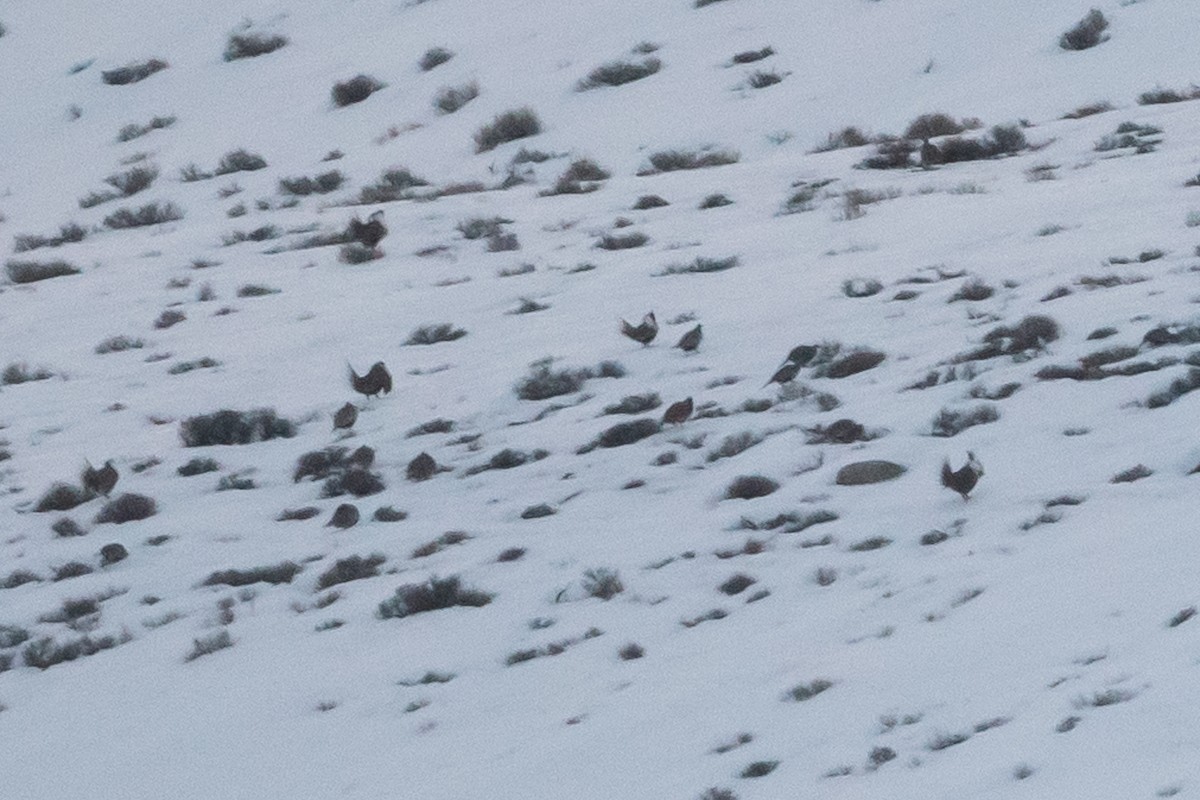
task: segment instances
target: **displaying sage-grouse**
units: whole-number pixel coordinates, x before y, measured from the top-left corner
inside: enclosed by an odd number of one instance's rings
[[[683,400],[678,401],[670,405],[666,410],[662,419],[662,424],[672,424],[679,425],[686,421],[691,415],[694,409],[693,399],[689,397]]]
[[[348,402],[336,412],[333,419],[333,424],[334,430],[343,429],[351,429],[356,422],[358,414],[357,408],[352,403]]]
[[[357,375],[352,366],[348,364],[352,388],[357,392],[367,397],[373,397],[382,394],[390,393],[392,389],[392,377],[383,362],[379,361],[374,364],[364,376]]]
[[[816,357],[818,350],[818,346],[805,344],[794,347],[789,353],[785,363],[797,363],[801,368],[806,366]]]
[[[702,326],[698,323],[695,327],[683,335],[676,345],[677,348],[689,353],[697,350],[702,340]]]
[[[379,244],[389,231],[383,222],[384,211],[380,210],[370,215],[367,222],[362,222],[356,217],[350,221],[346,234],[347,238],[351,241],[356,242],[373,251],[377,248]]]
[[[89,463],[85,462],[86,466],[81,476],[81,481],[84,488],[93,494],[97,494],[108,497],[118,481],[119,475],[111,460],[108,460],[102,468],[98,469],[93,468]]]
[[[621,320],[621,333],[645,346],[649,345],[657,335],[658,329],[658,324],[653,312],[648,312],[637,327],[631,325],[625,320]]]
[[[966,465],[957,471],[952,471],[948,461],[944,461],[941,474],[942,485],[957,492],[966,500],[980,478],[984,473],[983,467],[972,452],[968,450],[968,461]]]

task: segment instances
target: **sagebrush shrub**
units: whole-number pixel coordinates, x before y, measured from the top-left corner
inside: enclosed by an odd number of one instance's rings
[[[1108,20],[1099,9],[1093,8],[1072,28],[1061,35],[1059,41],[1059,46],[1065,50],[1079,51],[1091,48],[1107,40],[1108,36],[1103,33],[1109,26]]]
[[[458,606],[481,607],[491,602],[493,595],[482,591],[463,587],[458,575],[442,579],[434,577],[424,583],[403,585],[396,590],[394,596],[380,603],[378,609],[378,613],[381,619],[401,618],[416,614]]]
[[[411,197],[413,189],[430,185],[428,181],[416,175],[406,168],[402,167],[393,167],[384,171],[375,183],[360,188],[359,204],[376,204],[394,201]]]
[[[318,578],[316,589],[320,591],[338,584],[373,577],[380,575],[379,566],[386,562],[386,557],[380,554],[373,554],[366,557],[356,555],[339,560]]]
[[[124,493],[105,504],[95,519],[95,523],[113,523],[118,524],[145,519],[157,513],[157,504],[153,499],[147,496],[133,493]]]
[[[418,65],[422,71],[427,72],[448,61],[454,56],[453,52],[443,47],[433,47],[426,51],[419,60]]]
[[[243,570],[239,569],[229,569],[212,572],[201,584],[206,586],[225,585],[236,587],[240,587],[262,582],[274,585],[290,583],[297,574],[302,571],[302,567],[290,561],[285,561],[278,564],[258,567]]]
[[[102,71],[101,76],[104,83],[111,85],[126,85],[139,82],[168,67],[168,63],[157,58],[153,58],[146,61],[133,63],[124,67]]]
[[[748,500],[766,496],[776,491],[780,485],[775,481],[760,475],[752,475],[748,476],[739,476],[732,481],[725,491],[725,499],[739,499]]]
[[[433,102],[434,107],[444,114],[450,114],[456,112],[479,95],[479,85],[473,81],[460,86],[443,88],[435,96]]]
[[[335,83],[331,91],[332,101],[336,107],[344,107],[364,101],[372,94],[384,88],[384,84],[372,77],[364,74],[360,74],[346,81]]]
[[[277,416],[273,409],[258,409],[244,412],[226,410],[187,418],[180,424],[180,436],[184,447],[245,444],[279,438],[290,438],[296,435],[296,425],[292,421]]]
[[[312,177],[303,176],[295,178],[283,178],[279,180],[279,190],[281,194],[297,196],[307,196],[313,194],[324,194],[335,191],[341,187],[346,178],[344,174],[337,170],[331,170]]]
[[[81,270],[68,262],[61,260],[46,262],[41,262],[26,260],[8,260],[5,265],[8,277],[11,282],[17,284],[26,284],[58,277],[80,274]]]
[[[698,169],[738,163],[740,154],[732,150],[717,150],[689,151],[676,149],[656,152],[648,156],[650,167],[639,170],[638,175],[645,176],[665,172]]]
[[[935,112],[920,115],[909,123],[904,132],[904,138],[908,139],[923,140],[942,136],[959,134],[966,130],[966,126],[944,112]]]
[[[115,230],[154,225],[182,219],[184,215],[181,209],[172,203],[162,203],[155,201],[135,209],[129,208],[121,208],[104,218],[103,223],[106,227]]]
[[[404,344],[409,345],[430,345],[438,343],[454,341],[466,336],[467,332],[463,329],[455,326],[451,323],[441,323],[420,326],[412,331]]]
[[[214,173],[219,176],[242,171],[256,171],[267,167],[267,162],[262,156],[243,149],[238,149],[227,153],[221,157]]]
[[[92,496],[89,492],[81,487],[64,483],[55,483],[40,498],[34,508],[35,512],[58,511],[68,511],[89,500]]]
[[[268,54],[282,48],[288,44],[288,37],[278,34],[252,33],[236,33],[229,36],[223,57],[226,62]]]
[[[639,62],[627,61],[612,61],[592,70],[585,79],[580,80],[576,87],[579,92],[606,86],[611,87],[618,86],[639,80],[654,74],[661,69],[662,63],[658,58],[650,57]]]
[[[486,152],[506,143],[538,134],[542,131],[541,123],[534,111],[528,107],[518,108],[498,114],[492,121],[478,130],[475,135],[476,152],[481,153]]]

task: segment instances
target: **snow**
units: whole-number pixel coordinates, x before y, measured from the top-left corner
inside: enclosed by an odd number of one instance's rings
[[[5,260],[70,261],[83,274],[0,288],[3,361],[49,369],[54,378],[0,387],[0,579],[26,569],[45,579],[0,591],[0,623],[57,639],[129,634],[118,647],[42,670],[24,664],[24,644],[0,650],[0,794],[20,800],[97,798],[692,797],[723,786],[741,798],[1186,797],[1197,791],[1196,621],[1169,622],[1196,602],[1194,392],[1154,409],[1145,401],[1198,364],[1196,345],[1146,346],[1142,336],[1159,325],[1197,323],[1199,259],[1189,213],[1200,210],[1197,103],[1137,106],[1136,96],[1157,86],[1185,90],[1196,78],[1193,40],[1200,8],[1180,0],[1105,5],[1112,39],[1087,52],[1060,52],[1056,38],[1089,10],[1077,3],[719,2],[713,4],[378,2],[331,5],[216,0],[193,9],[132,0],[87,11],[58,0],[4,10],[0,131],[0,234]],[[897,134],[918,114],[937,111],[1023,128],[1031,147],[1013,156],[922,170],[857,170],[874,147],[811,152],[843,126]],[[32,510],[47,488],[111,457],[122,475],[116,490],[155,498],[156,516],[119,525],[94,523],[102,498],[63,513]],[[376,496],[321,498],[321,482],[291,480],[297,458],[311,450],[371,445],[386,489]],[[297,436],[240,446],[182,447],[181,421],[221,409],[271,408],[298,424]],[[601,413],[623,397],[654,391],[668,404],[691,395],[702,415],[628,446],[579,451],[626,416]],[[840,380],[802,372],[795,387],[761,386],[795,344],[823,342],[884,351],[881,366]],[[380,620],[377,608],[401,586],[450,575],[494,596],[491,603]],[[286,249],[379,208],[390,230],[377,261],[341,264],[337,247]],[[1041,351],[956,364],[995,327],[1050,315],[1062,334]],[[579,394],[522,401],[513,388],[544,357],[558,370],[619,361],[625,377],[588,379]],[[1174,359],[1157,371],[1088,381],[1038,379],[1037,372],[1119,345],[1139,350],[1124,364]],[[624,86],[575,92],[577,81],[643,42],[657,44],[662,71]],[[83,210],[76,203],[140,153],[161,172],[150,190]],[[545,132],[477,154],[472,134],[499,112],[530,106]],[[402,166],[432,183],[415,198],[366,207],[347,205],[386,169]],[[733,148],[737,164],[639,177],[654,151]],[[383,575],[337,585],[337,602],[318,608],[317,578],[341,558],[384,554]],[[210,572],[293,562],[305,567],[289,585],[202,586]],[[472,181],[499,186],[521,147],[553,154],[511,189],[433,197],[433,188]],[[270,55],[224,63],[225,38],[245,22],[291,41]],[[574,159],[588,157],[613,173],[594,193],[541,196]],[[144,228],[105,230],[105,215],[153,201],[176,203],[184,219]],[[343,188],[284,207],[277,181],[337,169],[348,176]],[[455,228],[472,217],[503,217],[521,249],[493,253]],[[899,480],[868,486],[836,486],[840,467],[872,458],[907,466]],[[263,155],[269,167],[195,182],[178,179],[189,163],[208,171],[237,147]],[[968,502],[937,483],[943,458],[959,467],[971,450],[987,470]],[[1000,418],[946,439],[930,435],[935,415],[992,404]],[[1126,120],[1162,129],[1152,153],[1094,148]],[[859,444],[809,444],[806,430],[844,418],[860,421],[875,437]],[[396,391],[365,401],[346,382],[346,361],[362,372],[382,359]],[[362,103],[334,109],[329,88],[362,72],[388,84]],[[14,236],[52,233],[72,220],[90,229],[84,241],[19,253]],[[131,86],[105,86],[99,72],[155,56],[171,66]],[[826,510],[838,518],[797,533],[746,528],[782,514]],[[43,622],[66,599],[104,595],[98,620]],[[450,116],[430,105],[437,90],[476,81],[481,95]],[[780,490],[756,500],[724,499],[739,475],[769,476]],[[402,344],[419,325],[462,326],[466,337],[425,347]],[[616,570],[625,590],[606,602],[586,593],[585,571]],[[467,473],[505,448],[549,455],[512,469]],[[662,275],[665,267],[734,255],[738,265],[721,273]],[[653,309],[662,329],[648,348],[617,332]],[[405,466],[423,450],[448,469],[424,483],[406,481]],[[799,182],[827,181],[807,212],[781,213]],[[646,246],[611,252],[593,246],[602,233],[647,234]],[[763,441],[732,457],[709,460],[723,440],[749,431]],[[324,525],[340,502],[356,503],[363,521],[344,532]],[[116,131],[167,114],[177,123],[121,144]],[[332,414],[348,400],[361,410],[351,437],[332,432]],[[887,196],[846,220],[843,194],[854,188]],[[196,641],[224,630],[234,646],[185,662]],[[273,224],[280,238],[223,246],[225,235]],[[144,348],[97,355],[95,345],[117,334],[144,339]],[[995,289],[986,300],[947,302],[972,277]],[[216,459],[220,471],[183,478],[175,470],[197,456]],[[750,66],[728,66],[734,53],[771,45],[777,54]],[[451,530],[470,538],[420,558],[413,551]],[[699,321],[705,339],[694,356],[670,346]],[[130,549],[128,560],[100,568],[99,548],[114,541]],[[454,431],[413,437],[408,431],[437,417],[455,421]],[[455,57],[426,73],[416,63],[434,45]],[[54,583],[51,570],[77,560],[96,570]],[[1101,99],[1116,109],[1074,121],[1063,114]],[[786,76],[763,90],[744,87],[759,67]],[[851,299],[843,283],[877,279],[881,292]],[[215,491],[221,476],[252,477],[254,490]],[[67,515],[88,535],[59,538],[49,526]],[[716,589],[737,572],[756,582],[732,597]],[[788,693],[821,678],[833,686],[803,702]],[[319,516],[278,523],[280,511],[314,505]],[[554,645],[563,652],[509,664],[510,655]],[[207,357],[220,365],[171,375],[170,366]],[[1141,463],[1153,474],[1128,484],[1112,477]],[[738,777],[757,761],[780,762],[763,778]],[[644,194],[662,195],[669,207],[631,211]],[[403,522],[371,520],[387,504],[409,513]],[[169,329],[152,325],[167,307],[187,316]],[[797,386],[838,398],[826,412]],[[247,283],[281,290],[263,297],[238,297]],[[1123,284],[1089,289],[1080,280],[1116,275]],[[720,558],[755,538],[763,552]],[[1009,398],[981,399],[1009,382],[1021,385]],[[646,649],[638,660],[617,655],[629,642]],[[734,204],[698,210],[717,191]],[[234,620],[224,625],[217,603],[230,598]],[[513,314],[525,297],[549,308]],[[557,513],[523,520],[540,503]]]

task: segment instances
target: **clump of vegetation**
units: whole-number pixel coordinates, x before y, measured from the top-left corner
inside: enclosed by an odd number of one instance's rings
[[[740,259],[736,256],[730,256],[723,258],[713,258],[698,256],[693,261],[686,264],[679,264],[669,265],[656,275],[661,276],[683,274],[708,273],[724,271],[732,268],[738,265]]]
[[[290,438],[296,435],[296,425],[291,421],[277,416],[273,409],[258,409],[244,412],[227,410],[191,417],[181,423],[180,434],[184,447],[196,447],[218,445],[248,444],[278,438]]]
[[[1200,87],[1194,85],[1185,91],[1178,91],[1170,89],[1157,88],[1140,94],[1137,99],[1138,105],[1166,104],[1182,102],[1191,100],[1200,99]]]
[[[43,367],[31,368],[27,364],[19,362],[9,363],[0,375],[0,385],[16,385],[36,381],[46,380],[53,377],[53,373]]]
[[[440,579],[433,577],[424,583],[403,585],[396,590],[394,596],[385,600],[379,604],[378,613],[381,619],[402,618],[415,614],[458,606],[481,607],[491,602],[493,595],[479,590],[464,588],[458,575]]]
[[[419,68],[424,72],[428,72],[436,67],[449,61],[453,56],[453,52],[443,47],[432,47],[423,54],[418,63]]]
[[[291,561],[285,561],[278,564],[258,567],[243,570],[239,569],[229,569],[212,572],[201,584],[205,586],[226,585],[236,587],[247,586],[256,583],[266,583],[274,585],[289,583],[303,568]]]
[[[933,421],[931,435],[941,437],[952,437],[971,427],[996,421],[1001,417],[995,405],[984,403],[967,410],[957,411],[946,408],[941,409]]]
[[[63,260],[44,262],[25,260],[8,260],[5,265],[7,274],[10,281],[15,284],[26,284],[63,276],[80,274],[81,270],[75,266]]]
[[[76,223],[72,222],[60,226],[58,236],[50,236],[19,234],[14,237],[13,253],[24,252],[45,247],[57,247],[69,243],[81,242],[87,235],[87,230]]]
[[[748,476],[739,476],[726,488],[725,499],[737,499],[748,500],[770,495],[781,487],[776,481],[760,475],[752,475]]]
[[[182,219],[184,215],[181,209],[172,203],[151,202],[135,209],[131,208],[121,208],[104,218],[103,223],[106,227],[113,230],[149,226]]]
[[[594,247],[600,249],[612,251],[637,248],[643,246],[649,241],[649,237],[643,233],[637,231],[626,234],[605,234],[598,239]]]
[[[638,395],[630,395],[623,398],[618,403],[610,404],[603,409],[602,413],[606,415],[615,414],[638,414],[658,408],[661,404],[661,399],[657,393],[650,392]]]
[[[185,662],[190,662],[202,657],[233,646],[233,640],[227,629],[223,629],[215,633],[193,640],[193,647],[184,657]]]
[[[842,149],[864,146],[871,143],[872,139],[859,128],[854,126],[848,126],[827,135],[826,140],[815,148],[813,152],[827,152]]]
[[[94,637],[90,635],[85,635],[78,639],[60,642],[51,637],[43,637],[28,643],[22,651],[23,662],[28,666],[43,670],[62,663],[93,655],[104,650],[113,648],[128,641],[132,638],[127,634],[121,638],[110,635]]]
[[[612,87],[636,81],[657,73],[662,68],[662,63],[658,58],[648,57],[638,62],[632,61],[612,61],[592,70],[585,79],[580,80],[577,85],[577,91],[584,91],[605,86]]]
[[[80,487],[64,483],[55,483],[40,498],[34,508],[35,512],[58,511],[68,511],[89,500],[92,496],[88,491]]]
[[[441,323],[421,326],[413,330],[405,342],[406,345],[430,345],[438,343],[454,341],[467,335],[464,329],[456,327],[450,323]]]
[[[1059,45],[1063,50],[1078,51],[1092,48],[1105,41],[1109,38],[1104,32],[1109,26],[1108,20],[1099,9],[1093,8],[1073,27],[1060,36]]]
[[[1161,139],[1162,130],[1154,126],[1135,123],[1127,121],[1118,125],[1113,134],[1107,134],[1097,141],[1093,149],[1097,152],[1107,152],[1119,149],[1133,149],[1136,154],[1144,154],[1154,152]]]
[[[268,165],[265,159],[261,156],[243,149],[227,152],[220,160],[215,171],[215,175],[220,176],[243,171],[255,171],[266,168]]]
[[[757,50],[753,50],[743,51],[736,54],[731,58],[731,63],[737,65],[743,65],[753,63],[767,58],[775,54],[775,50],[770,45]]]
[[[1191,367],[1185,376],[1175,379],[1165,388],[1150,395],[1144,403],[1149,408],[1158,408],[1165,407],[1181,397],[1200,388],[1200,368]]]
[[[612,361],[604,361],[592,368],[551,369],[551,359],[544,359],[531,364],[531,373],[517,383],[514,390],[519,398],[525,400],[542,400],[558,396],[575,393],[581,389],[585,381],[594,378],[616,378],[623,377],[625,373],[624,369],[619,363]]]
[[[252,33],[234,33],[229,36],[223,57],[226,62],[269,54],[287,45],[289,41],[286,36],[278,34]]]
[[[827,363],[815,365],[814,376],[838,379],[845,378],[871,369],[882,363],[887,358],[884,353],[864,348],[856,350],[831,360]]]
[[[504,112],[498,115],[489,123],[478,130],[475,135],[476,152],[481,153],[490,151],[503,144],[539,134],[542,130],[541,122],[533,110],[528,106]]]
[[[279,193],[295,196],[306,196],[314,194],[327,194],[340,188],[345,180],[345,175],[337,170],[330,170],[312,177],[303,176],[295,178],[284,178],[279,180]]]
[[[787,692],[787,699],[798,702],[803,702],[811,699],[833,687],[833,682],[822,678],[818,678],[806,684],[799,684]]]
[[[127,85],[139,82],[168,67],[168,63],[155,57],[142,62],[136,62],[123,67],[102,71],[101,76],[104,83],[111,85]]]
[[[537,449],[530,452],[526,452],[510,448],[506,448],[493,455],[487,462],[467,469],[464,474],[468,476],[492,470],[504,470],[514,468],[543,459],[549,455],[548,451]]]
[[[433,102],[434,107],[444,114],[450,114],[456,112],[479,95],[479,85],[473,81],[460,86],[443,88],[435,96]]]
[[[121,352],[132,349],[139,349],[144,347],[144,342],[139,338],[122,335],[117,335],[109,338],[103,341],[93,349],[96,354],[107,354],[117,352]]]
[[[1046,345],[1058,339],[1060,334],[1059,326],[1052,318],[1041,315],[1031,315],[1024,318],[1014,326],[998,326],[984,335],[984,346],[955,358],[958,363],[992,358],[1006,355],[1021,358],[1027,358],[1044,349]]]
[[[613,425],[604,431],[593,441],[579,450],[578,453],[585,453],[597,448],[613,448],[629,445],[655,434],[659,431],[660,427],[658,420],[651,418],[643,418]]]
[[[364,74],[360,74],[348,80],[335,83],[331,91],[332,101],[336,107],[344,107],[364,101],[372,94],[382,89],[385,85],[374,78]]]
[[[124,493],[105,504],[95,519],[95,523],[113,523],[118,524],[145,519],[157,513],[157,504],[153,499],[147,496],[133,493]]]
[[[374,577],[380,574],[379,568],[386,560],[385,556],[378,553],[365,557],[355,555],[338,561],[318,578],[316,588],[318,592],[338,584]]]
[[[362,187],[358,199],[360,204],[377,204],[409,198],[413,196],[413,189],[428,186],[429,182],[403,167],[393,167],[384,171],[375,183]]]
[[[979,278],[973,278],[960,286],[958,290],[948,299],[948,302],[965,301],[976,302],[990,298],[994,293],[995,289]]]
[[[153,131],[168,128],[178,120],[174,115],[153,117],[147,124],[141,125],[133,123],[124,126],[117,132],[117,142],[128,142],[145,135]]]
[[[1143,464],[1138,464],[1113,476],[1110,483],[1131,483],[1142,479],[1148,477],[1153,474],[1153,470]]]
[[[666,172],[706,168],[737,163],[740,159],[740,154],[732,150],[711,150],[691,151],[677,149],[655,152],[648,157],[649,167],[639,170],[638,175],[643,176]]]
[[[184,477],[188,477],[220,470],[219,464],[214,459],[198,457],[190,460],[186,463],[177,468],[177,474]]]
[[[669,205],[668,201],[657,195],[641,195],[632,207],[633,210],[647,210],[667,206]]]
[[[617,571],[609,568],[595,568],[584,571],[583,588],[588,596],[607,601],[624,591],[625,587]]]

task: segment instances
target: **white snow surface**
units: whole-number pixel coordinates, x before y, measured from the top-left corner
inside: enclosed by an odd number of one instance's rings
[[[1177,381],[1197,383],[1200,280],[1200,129],[1197,101],[1139,106],[1140,93],[1200,82],[1200,4],[1187,0],[1106,2],[1110,39],[1089,51],[1063,52],[1057,38],[1088,11],[1088,3],[861,0],[606,2],[73,2],[49,0],[0,6],[0,216],[5,261],[69,261],[81,274],[0,287],[0,368],[23,364],[52,377],[0,388],[0,581],[25,570],[40,579],[0,591],[0,628],[30,638],[0,649],[0,797],[10,800],[81,798],[566,798],[750,798],[1147,798],[1200,792],[1200,622],[1185,619],[1198,602],[1196,391],[1157,408],[1148,400]],[[869,134],[900,133],[917,114],[939,111],[991,125],[1022,123],[1030,147],[1008,157],[922,169],[860,170],[874,145],[816,153],[828,134],[853,124]],[[156,515],[121,524],[95,522],[103,497],[63,512],[33,510],[48,488],[110,458],[122,475],[116,490],[154,498]],[[296,436],[236,446],[183,447],[181,423],[197,414],[268,407],[297,423]],[[386,489],[369,497],[322,497],[322,481],[291,479],[303,453],[367,444]],[[879,366],[839,380],[804,370],[792,386],[763,385],[794,345],[825,343],[884,352]],[[378,607],[401,586],[451,576],[494,597],[489,604],[382,619]],[[543,358],[560,370],[617,361],[626,373],[544,401],[520,400],[513,387]],[[375,261],[343,264],[337,247],[287,249],[379,208],[390,230]],[[991,329],[1051,316],[1061,335],[1038,350],[965,362]],[[604,430],[692,396],[698,416],[624,447],[586,449]],[[638,55],[639,43],[656,44],[661,71],[623,86],[575,91],[593,67]],[[534,109],[544,132],[476,154],[473,134],[502,111]],[[116,636],[119,646],[42,670],[26,663],[30,643]],[[658,150],[736,150],[737,164],[640,176]],[[137,163],[160,170],[146,191],[81,210],[77,201]],[[355,207],[359,190],[399,166],[430,182],[397,202]],[[203,586],[210,573],[291,562],[304,567],[290,583]],[[542,196],[572,161],[586,157],[612,173],[590,193]],[[267,56],[224,62],[226,37],[244,27],[290,40]],[[906,466],[900,479],[864,487],[835,484],[841,466],[875,458]],[[178,205],[182,220],[110,231],[105,216],[153,201]],[[382,554],[381,574],[318,591],[317,579],[341,558]],[[1120,346],[1105,369],[1147,365],[1099,380],[1048,379],[1044,372]],[[368,401],[352,392],[345,371],[381,360],[394,375],[394,392]],[[191,182],[179,179],[189,163],[208,171],[238,147],[263,156],[267,168]],[[939,485],[943,459],[959,467],[971,450],[987,470],[968,501]],[[520,248],[493,252],[456,230],[464,220],[499,217]],[[342,188],[287,204],[279,180],[338,169]],[[999,417],[950,437],[932,436],[935,416],[986,406]],[[1095,147],[1126,121],[1158,129],[1149,152]],[[331,86],[363,72],[387,85],[360,104],[335,108]],[[874,437],[854,444],[810,444],[810,430],[848,417]],[[170,66],[136,84],[105,85],[101,71],[154,57]],[[17,253],[18,236],[49,235],[70,221],[89,229],[82,241]],[[731,481],[746,474],[770,477],[779,489],[755,500],[725,499]],[[432,107],[438,90],[476,81],[480,96],[452,115]],[[463,338],[426,346],[404,344],[414,328],[440,322],[465,329]],[[588,570],[616,571],[625,589],[606,601],[586,592]],[[471,472],[505,448],[548,455],[512,469]],[[662,329],[648,348],[618,334],[653,309]],[[99,611],[68,623],[48,621],[66,600],[101,597]],[[603,412],[622,398],[651,392],[663,403],[634,417]],[[659,274],[697,259],[737,256],[736,267],[713,273]],[[793,534],[761,523],[821,511],[837,518]],[[406,481],[406,465],[424,451],[445,469],[426,482]],[[345,531],[324,524],[339,503],[354,502],[363,520]],[[349,400],[361,411],[350,435],[332,433],[331,414]],[[176,123],[122,144],[118,129],[171,115]],[[196,641],[224,631],[234,646],[187,661]],[[824,182],[804,212],[782,213],[800,185]],[[601,235],[646,234],[641,248],[597,249]],[[279,238],[223,245],[225,236],[271,225]],[[196,457],[215,459],[220,470],[186,478],[175,470]],[[726,459],[710,456],[741,433],[762,441]],[[698,322],[705,336],[695,355],[671,346]],[[995,290],[987,299],[950,301],[972,279]],[[453,530],[469,538],[428,555],[413,552]],[[99,343],[121,334],[144,347],[97,355]],[[1142,337],[1165,325],[1185,340],[1154,347]],[[428,72],[417,61],[434,45],[454,56]],[[1099,100],[1115,108],[1079,120],[1062,116]],[[774,56],[733,66],[733,54],[771,46]],[[128,559],[101,567],[101,546],[124,545]],[[73,561],[95,571],[55,582],[52,572]],[[755,69],[784,77],[762,90],[745,86]],[[453,421],[450,432],[408,435],[434,418]],[[755,581],[738,595],[717,589],[736,573]],[[883,198],[846,215],[853,189]],[[218,480],[236,473],[256,488],[217,491]],[[310,520],[276,521],[284,509],[318,507]],[[65,516],[87,533],[64,538],[50,528]],[[830,687],[800,702],[790,692],[817,680]],[[171,366],[208,357],[219,364],[172,375]],[[386,504],[408,513],[402,522],[371,519]],[[1139,464],[1152,474],[1130,483],[1112,479]],[[153,324],[167,308],[187,317],[167,329]],[[843,289],[873,280],[879,292],[852,298]],[[510,166],[522,147],[552,158]],[[487,191],[441,194],[437,188],[473,182]],[[779,762],[763,777],[742,776],[756,762]],[[670,205],[632,210],[649,193]],[[733,204],[698,209],[715,192]],[[246,284],[280,291],[239,297]],[[497,189],[511,169],[526,182]],[[557,513],[523,519],[539,503]],[[518,315],[523,299],[548,308]]]

